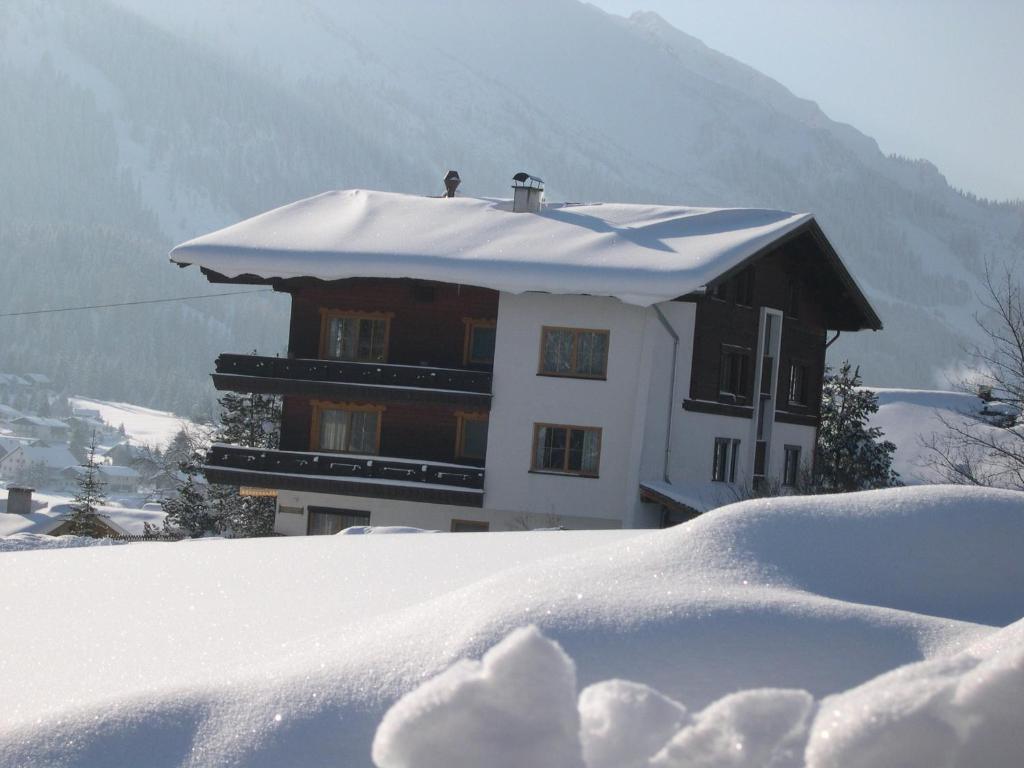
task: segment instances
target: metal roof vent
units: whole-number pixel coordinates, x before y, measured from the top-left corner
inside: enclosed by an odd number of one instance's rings
[[[445,197],[454,199],[456,190],[461,181],[458,171],[453,170],[449,170],[444,178],[444,183],[446,191]]]
[[[518,172],[513,177],[513,212],[539,212],[543,193],[543,180],[524,172]]]

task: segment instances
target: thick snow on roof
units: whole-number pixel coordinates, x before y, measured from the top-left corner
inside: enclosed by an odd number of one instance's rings
[[[331,191],[278,208],[175,247],[170,260],[180,264],[196,264],[228,277],[250,274],[263,278],[314,277],[327,280],[361,277],[415,278],[481,286],[514,293],[530,291],[614,296],[626,302],[645,306],[692,292],[812,219],[811,215],[759,209],[720,209],[630,204],[548,204],[538,213],[514,213],[508,200],[463,197],[438,198],[365,190]]]
[[[65,444],[55,445],[43,445],[35,444],[31,445],[22,445],[3,458],[4,462],[18,451],[26,462],[41,464],[47,468],[62,469],[77,465],[78,461]]]
[[[946,659],[1024,615],[1024,563],[1018,551],[1024,528],[1018,493],[950,487],[921,487],[847,495],[750,501],[712,511],[695,521],[663,531],[580,531],[317,537],[203,541],[4,554],[4,637],[10,648],[31,648],[33,653],[0,655],[0,765],[367,765],[376,724],[395,701],[460,658],[476,658],[518,626],[534,624],[575,659],[577,683],[584,686],[618,677],[656,688],[696,712],[730,693],[764,687],[805,689],[815,699],[851,688],[902,665],[926,659]],[[75,636],[75,653],[67,653],[68,632]]]

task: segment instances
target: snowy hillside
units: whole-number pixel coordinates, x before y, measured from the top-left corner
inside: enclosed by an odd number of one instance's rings
[[[69,406],[74,409],[98,410],[102,421],[115,428],[123,426],[126,434],[135,445],[164,449],[182,428],[192,426],[188,420],[169,412],[147,408],[129,403],[113,402],[82,397],[69,398]]]
[[[0,192],[0,243],[23,278],[17,299],[28,309],[89,294],[108,299],[113,285],[141,297],[202,291],[199,276],[166,266],[166,250],[173,242],[328,189],[358,188],[436,194],[445,169],[459,168],[468,195],[506,195],[511,173],[524,168],[546,178],[549,198],[753,207],[814,212],[880,311],[888,329],[881,334],[844,334],[833,354],[858,359],[869,382],[928,387],[959,355],[985,258],[1017,258],[1024,248],[1024,213],[1019,206],[988,204],[954,192],[931,164],[884,157],[870,138],[828,119],[815,105],[647,13],[621,19],[575,0],[430,4],[401,0],[368,3],[310,0],[300,4],[135,0],[75,4],[13,0],[0,7],[0,95],[22,119],[0,125],[6,152],[0,163],[8,187]],[[205,376],[217,351],[281,350],[286,304],[270,294],[195,304],[123,311],[81,322],[61,316],[11,321],[10,368],[31,370],[62,364],[83,380],[74,390],[188,412],[209,388]],[[81,352],[108,344],[117,365],[102,367]]]
[[[932,446],[942,447],[951,434],[951,427],[981,436],[993,435],[997,445],[1005,432],[979,418],[985,410],[1015,413],[1010,405],[998,403],[985,404],[978,396],[969,393],[934,390],[919,390],[872,387],[878,398],[879,411],[870,421],[870,426],[881,427],[885,438],[897,446],[893,466],[904,484],[942,483],[949,481],[937,460],[938,456]],[[993,485],[1002,485],[999,464],[985,460],[975,451],[971,451],[973,461],[979,462],[980,475],[991,474]]]
[[[372,738],[383,714],[395,701],[461,657],[477,658],[517,627],[533,623],[573,658],[579,687],[618,677],[652,687],[697,713],[727,694],[758,688],[793,688],[806,717],[834,718],[844,702],[885,707],[885,683],[818,706],[817,701],[924,658],[939,666],[894,672],[911,680],[967,673],[964,649],[986,658],[979,641],[1001,642],[997,629],[1024,617],[1024,563],[1018,555],[1024,522],[1018,493],[932,486],[829,497],[744,502],[717,510],[689,524],[663,531],[571,532],[347,536],[237,541],[215,540],[3,554],[6,638],[11,647],[33,650],[0,656],[0,765],[255,766],[368,765]],[[1019,655],[1010,654],[1002,668],[984,667],[987,679],[1019,687]],[[834,731],[848,743],[870,738],[869,721],[851,720]],[[815,754],[861,754],[829,750],[816,729]],[[801,755],[809,731],[796,729],[792,747]],[[542,684],[557,687],[564,681],[555,665]],[[814,766],[850,766],[864,763],[820,758]]]

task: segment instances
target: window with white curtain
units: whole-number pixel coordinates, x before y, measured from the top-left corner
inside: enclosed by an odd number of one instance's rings
[[[536,424],[534,436],[534,454],[531,468],[535,471],[546,471],[597,477],[600,463],[601,428]]]
[[[317,413],[318,422],[317,449],[326,451],[350,453],[376,454],[379,450],[378,440],[380,421],[380,414],[379,410],[320,407]]]
[[[385,362],[389,324],[388,318],[342,314],[328,315],[323,343],[323,357],[337,360],[363,362]]]

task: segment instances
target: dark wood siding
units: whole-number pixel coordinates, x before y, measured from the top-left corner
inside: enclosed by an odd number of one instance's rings
[[[752,402],[754,388],[753,375],[758,338],[759,311],[762,306],[787,311],[791,281],[798,284],[797,316],[786,313],[783,324],[777,386],[777,409],[815,417],[819,411],[821,384],[824,371],[826,330],[824,326],[825,306],[816,281],[809,277],[808,259],[820,258],[809,241],[799,238],[787,242],[754,262],[753,306],[748,307],[736,304],[730,296],[726,302],[713,297],[710,292],[697,300],[693,358],[689,397],[696,401],[732,402],[719,396],[719,383],[722,349],[726,345],[750,348],[750,375],[746,389],[746,403]],[[799,361],[807,366],[808,401],[806,407],[789,405],[789,372],[792,361]],[[748,416],[753,409],[745,409]]]
[[[381,415],[380,455],[396,458],[464,464],[478,464],[482,466],[483,462],[455,456],[456,439],[458,422],[457,413],[468,409],[450,405],[409,402],[411,403],[388,403]],[[313,410],[310,398],[284,397],[281,442],[281,450],[300,451],[317,450],[311,443],[312,414]]]
[[[465,327],[464,318],[497,319],[498,293],[491,289],[406,279],[354,278],[329,284],[300,287],[293,289],[289,346],[289,356],[300,358],[318,358],[320,350],[321,309],[392,313],[386,363],[458,368],[463,366]]]

